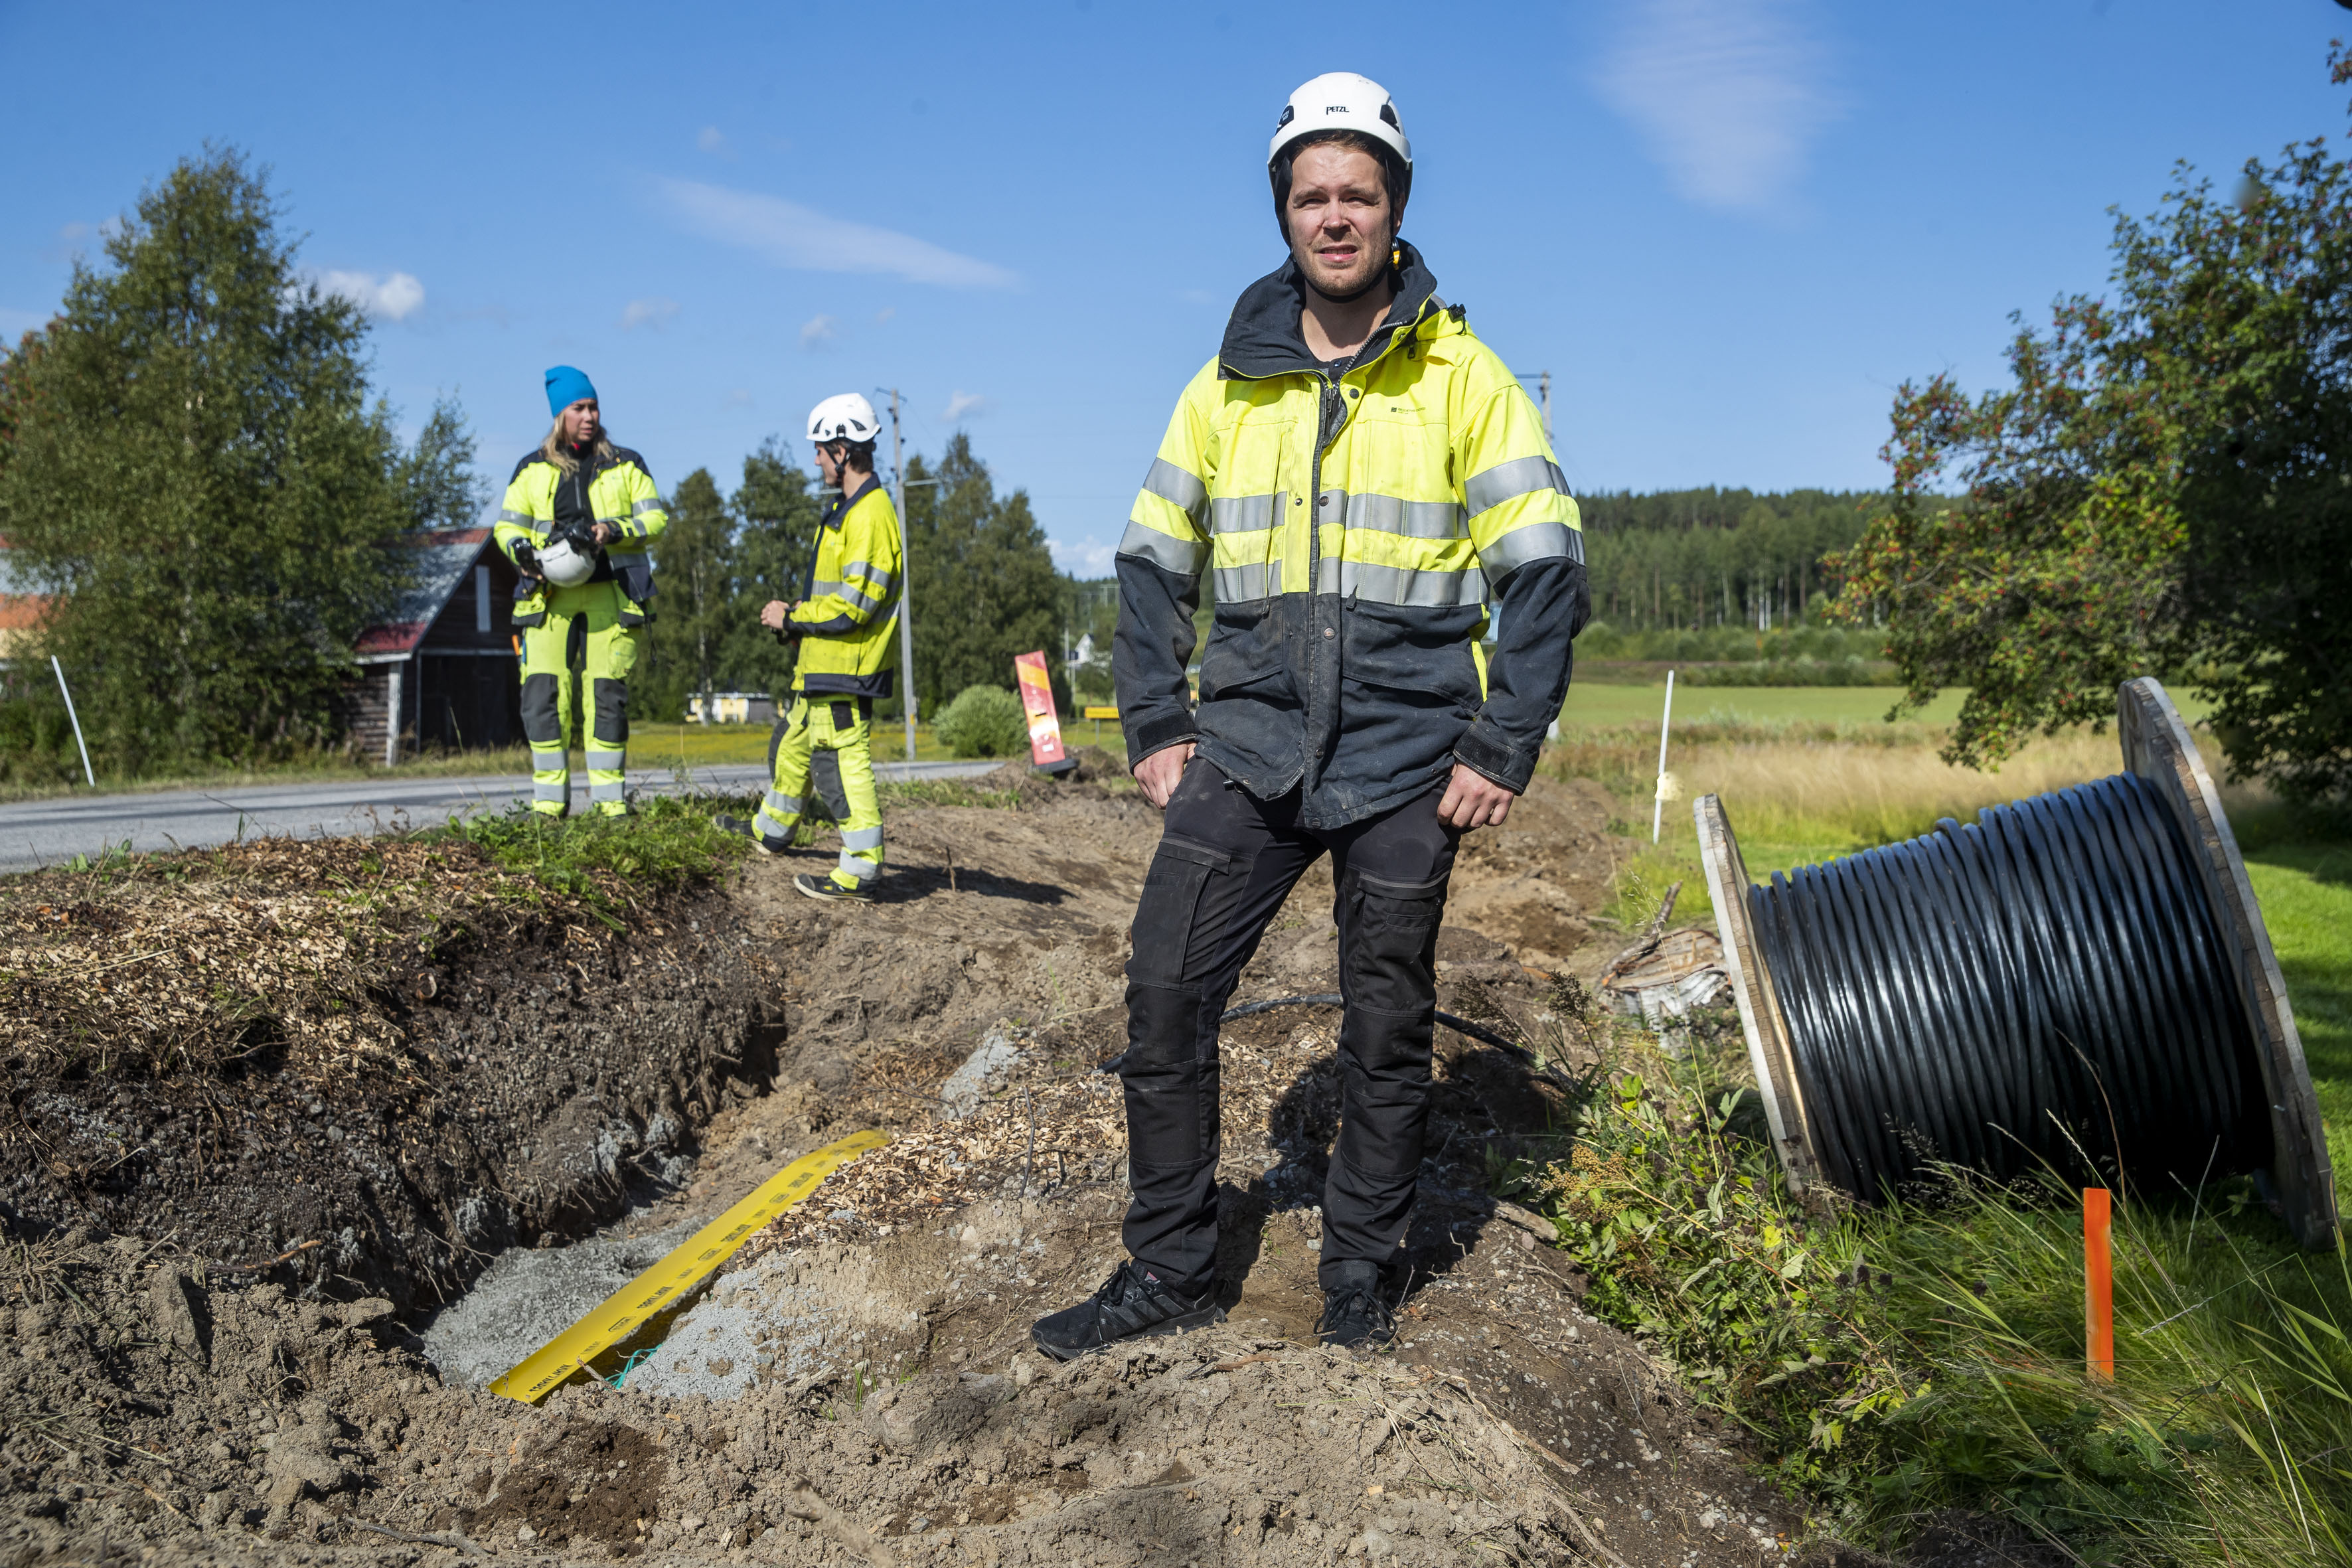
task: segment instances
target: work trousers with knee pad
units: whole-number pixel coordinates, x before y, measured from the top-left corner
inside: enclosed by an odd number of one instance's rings
[[[1386,1267],[1394,1258],[1414,1195],[1426,1119],[1433,1022],[1435,945],[1459,833],[1437,818],[1438,789],[1376,818],[1326,831],[1298,826],[1299,792],[1263,803],[1196,756],[1171,797],[1132,930],[1133,953],[1128,965],[1129,1047],[1121,1066],[1129,1127],[1131,1197],[1123,1235],[1129,1254],[1182,1293],[1202,1295],[1213,1285],[1217,1227],[1215,1173],[1220,1144],[1218,1022],[1242,971],[1297,879],[1327,849],[1333,856],[1344,1016],[1339,1039],[1344,1120],[1327,1177],[1320,1271],[1326,1288],[1338,1285],[1337,1265],[1360,1260]]]
[[[847,889],[867,888],[879,874],[884,859],[882,821],[871,754],[872,698],[800,695],[776,727],[771,742],[771,787],[753,820],[754,830],[773,848],[788,846],[803,812],[814,759],[830,752],[837,767],[837,786],[847,813],[840,818],[843,846],[831,880]]]
[[[628,682],[637,662],[645,633],[642,626],[621,625],[624,600],[615,583],[608,582],[548,589],[548,609],[542,624],[521,631],[521,716],[533,763],[533,811],[551,816],[565,816],[570,805],[570,752],[575,693],[584,693],[586,772],[593,808],[601,815],[625,815],[625,765],[629,727]]]

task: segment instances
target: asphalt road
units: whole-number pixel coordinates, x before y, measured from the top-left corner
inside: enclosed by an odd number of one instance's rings
[[[128,846],[135,852],[211,847],[246,837],[289,835],[305,837],[360,836],[430,825],[467,811],[500,812],[530,795],[525,773],[479,777],[402,777],[231,789],[78,795],[0,805],[0,871],[24,871]],[[887,781],[979,776],[1002,765],[1001,762],[877,763],[876,773]],[[700,768],[690,776],[693,788],[736,793],[764,788],[767,770],[757,763]],[[688,782],[667,769],[629,773],[630,788],[644,793],[674,793]],[[586,809],[586,787],[575,773],[574,810]]]

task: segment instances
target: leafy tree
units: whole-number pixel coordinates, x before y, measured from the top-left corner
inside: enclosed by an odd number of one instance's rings
[[[949,696],[978,683],[1009,689],[1013,685],[1013,658],[1021,652],[1059,649],[1065,586],[1023,490],[999,499],[985,467],[972,455],[967,435],[953,436],[934,470],[917,457],[908,462],[908,479],[937,479],[937,486],[909,487],[908,528],[915,650],[915,686],[924,712],[940,713]],[[1057,702],[1066,707],[1069,698],[1055,652],[1049,661]]]
[[[793,668],[794,651],[760,624],[760,610],[772,600],[790,602],[805,597],[814,554],[815,532],[824,505],[808,476],[785,455],[779,438],[772,437],[744,460],[742,479],[731,500],[736,527],[730,603],[724,612],[719,644],[719,681],[726,689],[770,692],[782,704],[788,695]]]
[[[697,468],[681,481],[668,500],[669,527],[653,543],[658,587],[643,682],[643,711],[653,717],[669,720],[683,712],[691,695],[720,689],[714,682],[732,606],[731,560],[735,522],[709,469]]]
[[[2237,773],[2264,775],[2298,795],[2342,793],[2352,780],[2352,705],[2337,678],[2352,651],[2352,627],[2341,612],[2352,577],[2343,542],[2352,535],[2352,175],[2315,140],[2267,168],[2252,161],[2228,202],[2183,166],[2157,216],[2116,219],[2111,299],[2062,300],[2046,335],[2021,327],[2009,352],[2014,387],[1969,400],[1947,375],[1899,389],[1886,456],[1895,470],[1892,501],[1842,562],[1845,617],[1886,616],[1889,647],[1914,708],[1950,684],[1972,688],[1945,755],[1973,766],[1995,764],[2033,732],[2111,715],[2116,685],[2138,673],[2179,671],[2218,704],[2213,721]],[[1937,491],[1948,475],[1965,487],[1958,499]],[[2340,47],[2333,61],[2338,83],[2351,74]]]
[[[132,772],[164,758],[253,761],[326,740],[355,635],[390,605],[404,553],[383,546],[415,521],[396,477],[402,458],[384,408],[367,408],[360,311],[302,280],[265,179],[233,151],[207,151],[141,195],[135,214],[108,243],[105,269],[78,264],[59,312],[34,353],[19,350],[7,372],[14,427],[0,474],[0,524],[17,570],[57,598],[37,653],[58,655],[72,673],[94,749]]]
[[[486,488],[474,468],[478,449],[460,406],[453,397],[438,397],[414,447],[396,461],[394,477],[404,499],[405,509],[417,529],[457,529],[478,525],[487,499]]]

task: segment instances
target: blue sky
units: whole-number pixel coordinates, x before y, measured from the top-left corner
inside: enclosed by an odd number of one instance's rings
[[[2214,174],[2345,123],[2323,53],[2352,18],[2328,0],[1985,0],[1966,6],[1775,0],[1629,0],[1559,6],[1331,5],[745,5],[67,6],[0,1],[11,136],[0,174],[0,331],[44,320],[101,225],[206,140],[236,145],[270,168],[310,269],[373,309],[377,382],[414,427],[440,391],[460,395],[495,481],[545,429],[541,370],[561,360],[590,371],[617,437],[644,451],[664,486],[705,465],[731,488],[743,455],[772,432],[799,443],[807,406],[832,391],[902,387],[915,450],[965,428],[1003,487],[1025,487],[1066,568],[1101,572],[1180,386],[1213,351],[1233,297],[1281,258],[1263,174],[1265,138],[1290,88],[1323,69],[1360,69],[1391,88],[1416,148],[1416,193],[1405,226],[1474,327],[1523,373],[1553,373],[1556,444],[1576,488],[1874,486],[1894,386],[1948,368],[1975,388],[2000,380],[2007,314],[2104,281],[2111,206],[2151,211],[2179,158]]]

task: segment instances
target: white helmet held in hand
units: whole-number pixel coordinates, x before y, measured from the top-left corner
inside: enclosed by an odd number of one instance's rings
[[[538,552],[537,559],[541,574],[550,584],[562,587],[581,585],[592,576],[595,568],[595,553],[592,551],[582,551],[568,539],[557,541]]]
[[[858,443],[877,440],[880,426],[874,407],[864,395],[851,392],[828,397],[814,407],[809,417],[808,439],[821,445],[839,440]]]
[[[1270,169],[1288,145],[1308,135],[1328,131],[1349,131],[1364,134],[1391,152],[1409,177],[1412,163],[1410,145],[1388,90],[1364,76],[1350,72],[1331,72],[1312,79],[1295,90],[1282,112],[1269,147],[1268,163]]]

